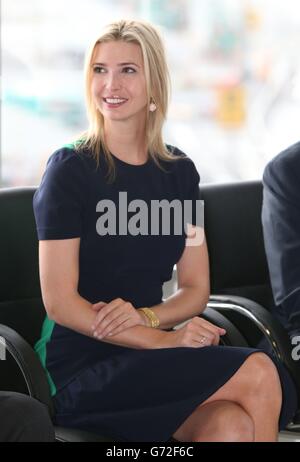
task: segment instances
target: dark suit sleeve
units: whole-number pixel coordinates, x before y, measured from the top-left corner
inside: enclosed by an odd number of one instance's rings
[[[265,246],[270,274],[274,298],[278,314],[287,329],[291,332],[300,330],[300,177],[299,173],[300,167],[300,149],[298,149],[299,155],[297,156],[291,151],[282,154],[268,165],[265,170],[263,180],[264,187],[263,198],[262,218]]]

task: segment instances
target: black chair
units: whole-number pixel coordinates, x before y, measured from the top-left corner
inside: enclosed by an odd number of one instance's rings
[[[32,198],[35,190],[32,186],[25,188],[9,188],[0,190],[0,277],[0,336],[4,340],[6,348],[6,360],[0,361],[0,390],[7,391],[15,391],[28,394],[47,405],[52,418],[54,411],[49,388],[45,372],[33,347],[40,336],[41,328],[45,315],[45,311],[42,300],[39,281],[38,262],[38,244],[32,207]],[[114,441],[111,436],[94,435],[85,431],[55,427],[56,441],[89,441],[110,442]]]
[[[1,277],[0,290],[0,336],[5,340],[7,353],[6,361],[0,361],[0,390],[7,391],[15,391],[28,394],[47,405],[52,417],[54,412],[50,391],[45,372],[33,348],[40,335],[42,323],[46,314],[41,295],[38,264],[38,242],[32,206],[32,200],[36,187],[26,187],[24,188],[14,188],[0,189],[0,215],[1,219],[0,236],[0,273]],[[221,340],[223,344],[228,345],[240,344],[246,346],[247,342],[237,328],[222,314],[208,307],[203,314],[204,318],[226,329],[227,333]],[[57,441],[114,441],[109,437],[104,437],[73,429],[55,428]]]
[[[208,307],[222,314],[235,325],[246,340],[249,346],[258,347],[265,344],[287,367],[297,387],[300,401],[300,364],[292,359],[292,345],[288,334],[271,312],[274,302],[271,289],[263,239],[261,220],[262,194],[262,183],[258,181],[250,181],[222,184],[212,184],[202,185],[201,194],[204,201],[205,219],[205,226],[210,262],[211,284],[211,295]],[[299,432],[300,426],[299,414],[296,415],[294,425],[288,428]]]
[[[1,277],[0,290],[0,336],[6,341],[7,357],[5,361],[0,361],[0,390],[16,391],[30,395],[47,405],[51,416],[54,412],[48,383],[45,372],[34,350],[33,346],[39,338],[42,324],[45,314],[40,288],[38,265],[38,243],[32,207],[32,200],[35,190],[34,186],[24,188],[14,188],[0,189],[0,214],[1,218],[0,237],[0,273]],[[217,309],[212,300],[202,316],[217,325],[226,329],[227,333],[222,339],[222,344],[245,346],[249,345],[252,330],[254,326],[250,323],[245,329],[240,329],[240,323],[230,319],[226,309]],[[209,242],[214,242],[216,253],[211,247],[212,287],[217,287],[213,280],[222,279],[222,274],[217,272],[218,278],[214,274],[219,262],[213,263],[218,256],[217,248],[221,249],[224,244],[220,242],[212,235],[215,221],[214,200],[214,187],[207,186],[202,189],[212,207],[211,215],[206,217],[209,230],[208,237]],[[108,442],[117,441],[110,436],[95,435],[79,430],[55,427],[56,441],[104,441]],[[224,293],[225,285],[221,285],[219,293]]]

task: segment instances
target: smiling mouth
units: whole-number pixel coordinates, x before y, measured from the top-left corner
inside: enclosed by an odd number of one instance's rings
[[[123,104],[127,101],[127,99],[119,98],[103,98],[103,101],[107,104],[111,106],[119,106]]]

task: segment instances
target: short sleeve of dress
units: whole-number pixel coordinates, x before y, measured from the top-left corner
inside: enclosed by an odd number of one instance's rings
[[[64,148],[55,152],[49,159],[40,185],[36,191],[33,198],[33,206],[38,236],[38,240],[65,239],[80,237],[82,233],[84,208],[87,200],[88,188],[88,182],[87,173],[84,167],[83,159],[72,150]]]
[[[200,176],[194,163],[186,154],[176,147],[177,148],[169,147],[173,154],[183,157],[178,165],[178,178],[179,176],[182,190],[182,195],[184,203],[184,220],[185,228],[187,223],[197,226],[203,227],[204,219],[204,210],[203,201],[201,201],[201,197],[199,185],[200,181]]]
[[[200,181],[200,176],[193,162],[189,159],[190,160],[189,165],[188,181],[187,196],[188,202],[187,211],[188,209],[187,217],[185,221],[195,226],[203,227],[204,217],[204,212],[203,203],[201,200],[199,185]]]
[[[190,169],[188,185],[188,199],[191,203],[192,211],[191,216],[191,220],[187,222],[193,224],[191,225],[203,226],[203,203],[201,200],[200,188],[199,186],[200,180],[200,176],[193,162],[190,159]]]

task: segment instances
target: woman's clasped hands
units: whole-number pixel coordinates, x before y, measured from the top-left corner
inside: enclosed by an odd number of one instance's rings
[[[101,301],[92,305],[92,309],[96,312],[95,318],[92,327],[92,334],[95,338],[100,339],[115,335],[131,327],[138,326],[148,326],[148,322],[144,315],[129,302],[118,298],[108,302]],[[198,316],[196,316],[171,331],[162,331],[163,335],[163,340],[161,346],[163,348],[187,347],[198,348],[214,345],[219,345],[220,340],[220,336],[226,334],[226,330]]]
[[[124,301],[121,297],[108,302],[101,301],[92,305],[92,309],[97,312],[92,328],[92,333],[94,337],[101,339],[107,336],[113,336],[131,327],[139,325],[148,325],[145,318],[130,302]]]

